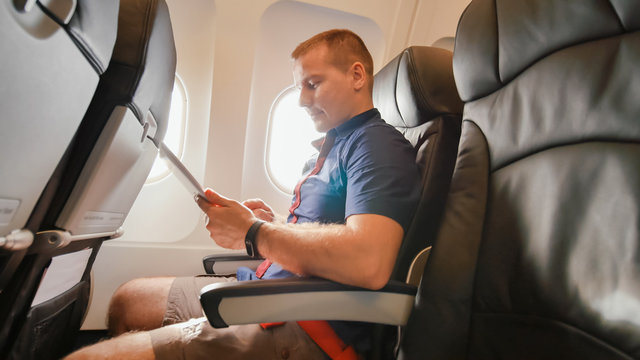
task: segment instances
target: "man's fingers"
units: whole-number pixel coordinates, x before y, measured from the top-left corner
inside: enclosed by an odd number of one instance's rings
[[[248,199],[244,201],[242,203],[245,207],[252,208],[263,207],[264,203],[262,200],[258,199]]]
[[[195,200],[197,204],[201,209],[202,211],[206,213],[207,211],[212,205],[207,199],[203,198],[199,195],[195,195]]]
[[[212,204],[218,205],[221,206],[228,206],[231,200],[221,195],[220,195],[208,187],[205,191],[205,195],[206,195],[208,201]]]
[[[245,200],[242,204],[246,207],[252,210],[258,209],[262,209],[265,211],[269,212],[273,212],[273,211],[270,206],[266,204],[263,200],[259,199],[247,199],[249,200]]]
[[[194,198],[196,202],[202,211],[206,212],[213,206],[219,207],[222,206],[229,206],[231,200],[225,197],[218,194],[214,191],[210,189],[206,189],[205,192],[206,199],[198,195]]]
[[[262,209],[255,209],[251,211],[253,212],[254,216],[261,220],[269,222],[272,222],[273,220],[273,215],[269,212],[266,211]]]
[[[262,209],[266,211],[272,211],[272,210],[265,202],[260,199],[248,199],[250,200],[245,200],[242,204],[246,207],[253,210],[256,209]]]

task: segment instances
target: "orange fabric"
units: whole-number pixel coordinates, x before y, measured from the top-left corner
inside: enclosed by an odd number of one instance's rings
[[[298,321],[297,323],[322,350],[333,360],[358,360],[360,358],[352,346],[346,345],[329,324],[327,321]],[[274,327],[283,325],[285,322],[274,322],[270,323],[261,323],[260,326],[264,329],[269,329]]]
[[[270,323],[260,323],[260,325],[264,330],[278,326],[284,325],[286,323],[284,322],[272,322]]]
[[[322,350],[333,360],[358,360],[359,356],[353,348],[354,347],[346,345],[329,324],[327,321],[298,321],[297,323]],[[283,325],[285,322],[273,322],[271,323],[261,323],[260,325],[264,330]]]
[[[271,266],[272,262],[267,259],[265,259],[258,267],[256,270],[256,276],[260,279],[262,278],[270,266]]]
[[[298,324],[323,351],[333,360],[357,360],[359,358],[353,347],[346,345],[329,324],[327,321],[298,321]]]

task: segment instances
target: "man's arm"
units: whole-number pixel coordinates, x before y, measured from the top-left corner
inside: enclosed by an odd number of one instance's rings
[[[266,224],[258,231],[257,246],[260,253],[267,258],[282,265],[286,269],[294,273],[317,276],[345,284],[374,289],[382,288],[388,281],[394,266],[403,235],[403,229],[396,221],[384,216],[372,214],[360,214],[350,216],[344,225],[338,224],[321,225],[317,224],[294,224],[278,225]]]
[[[345,284],[374,289],[381,288],[387,283],[392,271],[403,236],[403,229],[397,222],[385,216],[370,214],[357,214],[349,217],[344,225],[338,224],[323,225],[317,224],[290,224],[266,223],[259,230],[256,243],[261,255],[281,265],[285,269],[295,273],[320,277]],[[207,201],[199,200],[198,204],[209,217],[207,228],[215,242],[222,247],[233,249],[244,249],[244,238],[249,227],[257,219],[250,209],[233,200],[223,197],[210,190],[206,190]]]

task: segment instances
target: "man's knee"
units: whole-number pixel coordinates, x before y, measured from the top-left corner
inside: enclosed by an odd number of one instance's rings
[[[175,277],[155,277],[153,278],[140,278],[129,281],[118,288],[113,295],[109,306],[108,319],[109,331],[115,336],[133,330],[150,330],[161,326],[167,304],[168,294]]]

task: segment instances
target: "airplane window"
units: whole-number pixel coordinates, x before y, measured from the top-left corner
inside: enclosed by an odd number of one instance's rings
[[[316,131],[311,120],[305,110],[298,105],[299,91],[291,85],[278,95],[271,108],[269,119],[269,130],[267,142],[266,165],[269,177],[280,190],[291,194],[301,174],[304,164],[317,150],[309,143],[313,140],[322,137],[322,134]]]
[[[187,107],[187,101],[186,92],[182,81],[176,74],[172,96],[171,105],[167,130],[164,140],[164,142],[178,158],[182,158],[182,153],[184,141],[184,136],[186,123]],[[158,155],[147,179],[146,184],[152,183],[158,181],[167,176],[170,172],[164,160],[160,160]]]

